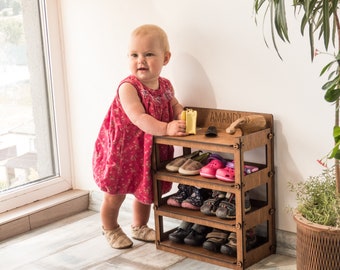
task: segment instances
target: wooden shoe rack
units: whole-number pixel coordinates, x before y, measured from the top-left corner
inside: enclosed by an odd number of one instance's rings
[[[210,263],[234,269],[245,269],[255,263],[275,252],[275,217],[273,135],[273,116],[270,114],[190,107],[197,111],[197,134],[184,137],[155,136],[154,140],[152,164],[153,170],[154,200],[154,206],[156,237],[156,245],[158,249]],[[187,154],[194,150],[200,150],[224,155],[234,160],[235,170],[235,183],[224,182],[217,179],[210,179],[199,176],[186,176],[164,170],[166,163],[160,163],[157,144],[173,145],[183,150],[183,154]],[[236,218],[232,220],[221,219],[215,216],[209,216],[198,211],[176,207],[168,206],[166,202],[170,194],[161,195],[161,181],[177,183],[209,189],[235,193]],[[177,244],[168,240],[168,235],[177,228],[172,228],[165,232],[164,218],[181,220],[236,233],[237,243],[237,256],[233,257],[220,253],[216,253],[206,250],[202,247],[197,247],[184,244]],[[231,136],[224,131],[234,121],[240,117],[253,114],[264,115],[268,127],[259,131],[244,135],[240,131]],[[257,243],[251,250],[246,250],[246,230],[256,227]],[[248,163],[259,167],[259,171],[246,175],[242,174],[244,165]],[[210,126],[216,126],[219,136],[213,138],[205,136],[205,131]],[[246,213],[244,208],[245,192],[249,192],[251,200],[251,211]],[[254,156],[261,161],[253,162]],[[250,157],[251,161],[245,160]]]

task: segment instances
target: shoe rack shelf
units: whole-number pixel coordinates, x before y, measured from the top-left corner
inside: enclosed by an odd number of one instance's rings
[[[255,263],[275,252],[275,218],[273,136],[273,116],[270,114],[191,107],[192,109],[197,110],[197,134],[184,137],[155,136],[154,141],[152,163],[153,170],[154,204],[156,239],[156,245],[158,249],[233,269],[245,269]],[[199,176],[185,176],[178,173],[169,172],[164,169],[167,162],[160,162],[157,144],[164,144],[182,147],[184,155],[197,149],[213,153],[222,153],[232,157],[235,168],[235,183],[229,183],[214,179],[210,179]],[[215,216],[209,216],[198,211],[167,205],[166,201],[171,194],[161,195],[161,181],[170,182],[233,193],[235,194],[236,218],[232,220],[221,219]],[[237,254],[235,258],[220,253],[216,253],[206,250],[202,247],[196,247],[184,244],[177,244],[167,239],[168,235],[177,228],[165,231],[163,217],[176,219],[236,233],[237,245]],[[264,115],[268,126],[263,130],[244,135],[240,131],[232,135],[225,133],[226,128],[237,119],[252,114]],[[249,163],[258,166],[259,170],[247,175],[242,174],[244,165],[248,163],[245,159],[246,152],[262,148],[263,155],[261,163]],[[246,231],[252,227],[265,224],[265,235],[258,238],[257,246],[249,250],[246,249]],[[244,205],[245,199],[245,192],[251,191],[257,188],[262,188],[260,199],[251,199],[251,211],[245,213]],[[218,133],[218,137],[205,137],[205,131],[210,126],[216,126]]]

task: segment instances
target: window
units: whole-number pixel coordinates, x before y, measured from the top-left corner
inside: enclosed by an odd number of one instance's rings
[[[45,1],[9,0],[0,0],[0,159],[0,212],[8,210],[52,195],[71,188],[67,134],[65,108],[65,95],[59,32],[58,0],[49,1],[46,7]]]

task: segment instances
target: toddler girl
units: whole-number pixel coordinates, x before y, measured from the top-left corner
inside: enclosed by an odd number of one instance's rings
[[[100,212],[103,232],[112,248],[126,248],[131,247],[133,243],[122,230],[117,221],[120,208],[127,194],[134,194],[132,228],[131,237],[143,241],[155,241],[155,231],[147,226],[149,218],[153,196],[151,165],[151,158],[153,139],[153,135],[185,136],[185,121],[179,119],[183,108],[175,98],[173,88],[170,81],[160,76],[163,67],[169,62],[171,55],[167,35],[160,27],[153,25],[142,25],[132,32],[128,51],[130,75],[119,83],[116,95],[102,124],[96,141],[93,157],[93,169],[95,182],[104,193],[104,197]],[[161,160],[170,160],[173,156],[173,146],[161,145],[159,151]],[[163,182],[162,193],[168,192],[171,188],[171,182]]]

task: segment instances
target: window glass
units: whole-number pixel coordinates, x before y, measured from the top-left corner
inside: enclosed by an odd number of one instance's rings
[[[0,192],[17,189],[43,181],[47,181],[58,175],[57,156],[54,123],[54,116],[48,48],[46,34],[44,30],[44,16],[38,1],[0,0]]]

